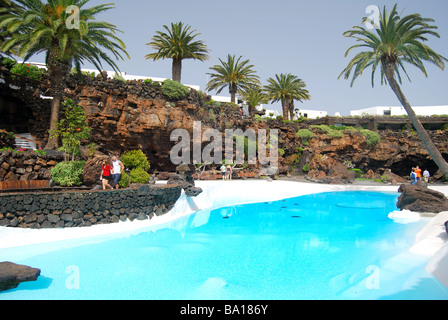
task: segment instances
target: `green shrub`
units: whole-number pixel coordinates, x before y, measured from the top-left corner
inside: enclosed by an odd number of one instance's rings
[[[143,168],[139,167],[135,168],[130,171],[130,178],[131,182],[136,183],[146,184],[149,182],[150,176]]]
[[[300,129],[296,134],[297,137],[301,139],[306,141],[310,140],[313,136],[313,132],[307,129]]]
[[[44,74],[44,70],[35,66],[28,64],[22,64],[16,63],[11,69],[11,73],[17,74],[19,75],[28,77],[36,80],[40,80],[41,76]]]
[[[282,157],[285,153],[284,149],[280,148],[278,148],[278,152],[279,156],[281,156]]]
[[[143,170],[147,170],[151,167],[150,166],[149,162],[146,156],[143,152],[142,150],[132,150],[123,154],[121,158],[121,160],[124,166],[130,169],[138,168],[139,167],[145,169]]]
[[[344,136],[344,134],[342,131],[333,129],[331,128],[327,125],[311,125],[310,128],[314,129],[314,128],[322,130],[325,133],[329,136],[335,138],[339,138]]]
[[[16,65],[17,61],[6,57],[4,57],[1,62],[1,64],[9,70],[11,70],[14,65]]]
[[[377,133],[367,129],[361,129],[360,131],[366,138],[366,140],[368,147],[373,147],[377,144],[378,144],[380,139],[380,135]]]
[[[121,189],[125,189],[125,188],[129,187],[131,180],[130,176],[126,173],[124,171],[121,175],[121,179],[119,180],[118,184]]]
[[[0,129],[0,148],[5,148],[14,147],[15,141],[15,137],[14,133],[6,131],[5,129]]]
[[[309,164],[308,163],[304,165],[302,169],[304,172],[308,172],[309,170]]]
[[[254,120],[258,122],[261,122],[265,119],[261,118],[263,117],[257,114],[254,115]]]
[[[81,185],[82,183],[83,170],[85,163],[84,161],[71,161],[69,162],[62,162],[57,164],[51,171],[51,178],[57,185],[69,187],[74,186]]]
[[[127,83],[127,81],[123,76],[122,74],[116,73],[115,73],[113,77],[113,80],[117,80],[121,81],[125,83]]]
[[[357,168],[353,168],[349,170],[352,171],[355,173],[355,178],[363,178],[364,175],[363,174],[362,170],[361,170]]]
[[[179,100],[186,97],[189,94],[190,90],[189,88],[179,83],[179,82],[168,79],[166,79],[163,83],[162,88],[162,92],[168,99],[173,100]]]

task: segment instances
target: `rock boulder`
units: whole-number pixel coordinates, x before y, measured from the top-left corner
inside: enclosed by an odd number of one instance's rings
[[[318,155],[313,158],[309,164],[309,168],[308,177],[312,180],[317,182],[335,184],[348,183],[352,183],[355,177],[354,173],[349,171],[346,166],[339,161],[333,158],[326,155]]]
[[[444,211],[448,211],[448,200],[443,193],[430,189],[423,185],[424,184],[408,185],[402,184],[397,191],[401,193],[398,199],[397,203],[397,207],[401,210],[408,210],[416,212],[425,212],[438,213]]]
[[[181,164],[176,167],[176,174],[171,174],[167,182],[167,185],[177,185],[181,186],[184,190],[186,196],[190,197],[194,197],[198,195],[203,191],[201,188],[195,187],[193,175],[195,172],[195,166],[189,166],[185,164]]]
[[[40,276],[41,269],[33,268],[24,265],[20,265],[10,262],[0,262],[0,291],[12,289],[17,287],[21,282],[34,281]]]
[[[102,163],[104,159],[109,160],[110,160],[110,157],[104,156],[96,156],[93,158],[91,158],[87,160],[84,166],[83,173],[83,184],[89,187],[94,187],[101,184],[101,182],[99,179],[101,175],[102,167]]]

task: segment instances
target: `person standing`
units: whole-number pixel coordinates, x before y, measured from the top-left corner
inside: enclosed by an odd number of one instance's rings
[[[420,168],[418,167],[420,166],[416,166],[414,171],[415,171],[417,178],[416,180],[418,181],[421,180],[421,172],[422,172]]]
[[[417,177],[414,166],[411,171],[410,177],[411,179],[411,185],[415,185],[417,181]]]
[[[108,160],[104,159],[103,162],[102,167],[102,171],[101,176],[100,178],[102,182],[102,187],[104,191],[108,186],[110,189],[114,189],[110,186],[109,182],[112,180],[111,171],[111,167]]]
[[[224,162],[220,168],[220,169],[222,176],[222,180],[225,180],[226,176],[226,165],[225,167]]]
[[[226,168],[227,172],[227,178],[230,180],[232,180],[232,168],[230,164],[228,164]]]
[[[428,183],[430,175],[429,171],[426,169],[425,169],[423,173],[423,177],[425,182]]]
[[[118,160],[116,156],[113,156],[112,159],[112,170],[113,168],[112,175],[112,179],[115,185],[115,188],[118,189],[119,187],[118,182],[120,181],[122,172],[124,170],[124,166],[123,163],[119,160]]]

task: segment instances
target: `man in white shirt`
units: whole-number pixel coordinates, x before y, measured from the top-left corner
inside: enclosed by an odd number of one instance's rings
[[[113,156],[112,159],[112,176],[115,187],[117,190],[119,187],[118,182],[119,182],[121,178],[121,174],[124,169],[124,167],[123,163],[119,160],[118,160],[116,156]]]

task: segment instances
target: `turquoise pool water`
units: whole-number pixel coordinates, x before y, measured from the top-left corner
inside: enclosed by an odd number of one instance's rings
[[[428,220],[405,224],[394,223],[387,215],[396,208],[397,193],[357,192],[329,192],[298,197],[279,201],[233,206],[211,210],[202,210],[161,226],[148,228],[136,234],[123,233],[111,239],[102,237],[68,241],[0,250],[0,261],[11,261],[39,268],[43,271],[38,281],[20,284],[18,288],[0,293],[0,299],[448,299],[448,290],[436,279],[424,270],[428,258],[408,253],[417,233]]]

